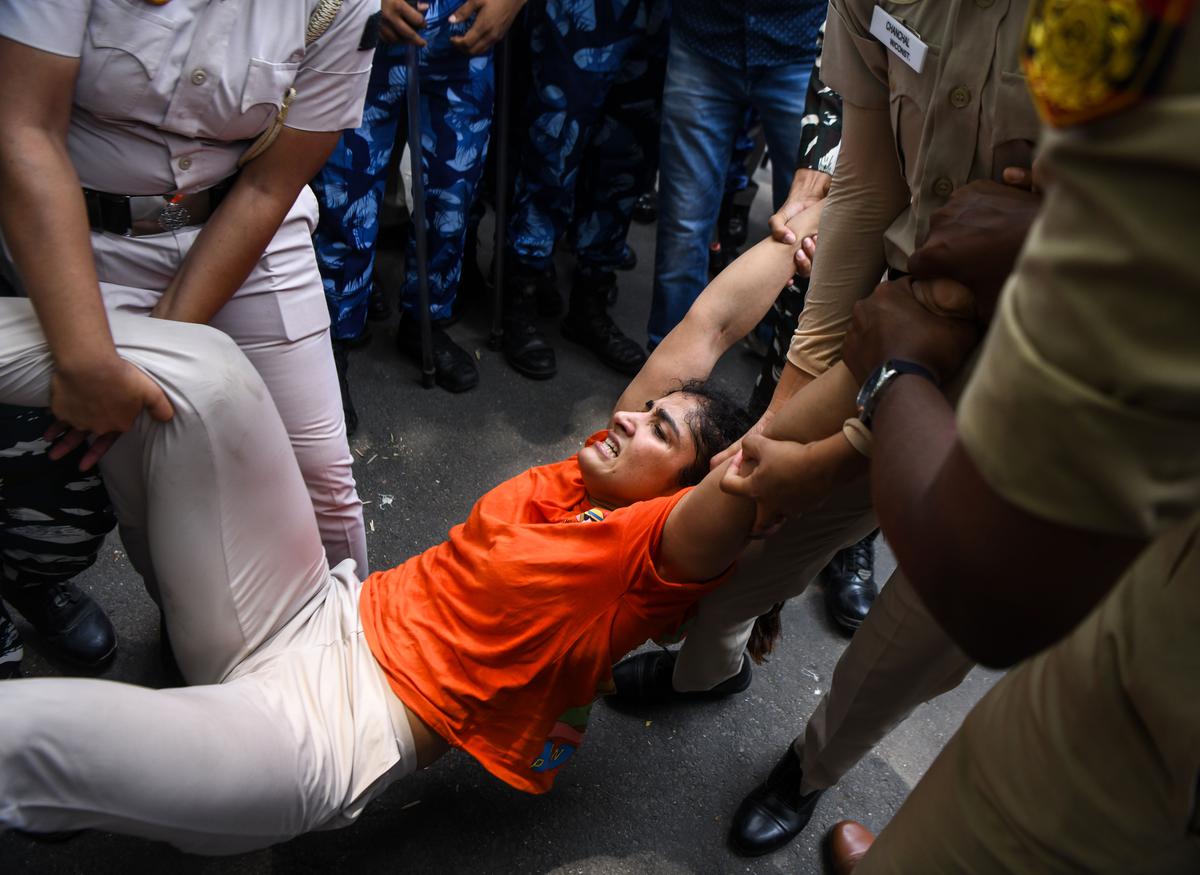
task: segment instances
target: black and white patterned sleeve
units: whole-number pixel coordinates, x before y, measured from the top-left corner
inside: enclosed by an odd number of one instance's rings
[[[799,150],[796,167],[816,170],[833,175],[840,147],[842,123],[842,99],[840,95],[824,83],[821,77],[821,60],[825,27],[823,22],[817,38],[817,53],[807,90]]]

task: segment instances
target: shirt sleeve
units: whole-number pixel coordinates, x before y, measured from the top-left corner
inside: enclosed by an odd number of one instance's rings
[[[1200,201],[1200,150],[1186,132],[1200,130],[1200,63],[1189,61],[1193,70],[1188,93],[1166,94],[1111,118],[1046,135],[1043,159],[1052,182],[1039,220],[1003,296],[978,365],[959,406],[959,431],[965,448],[989,484],[1006,499],[1036,515],[1081,528],[1134,536],[1152,536],[1200,506],[1200,265],[1200,229],[1193,210]]]
[[[868,109],[883,109],[889,106],[888,64],[885,49],[881,43],[869,34],[869,20],[861,16],[870,14],[873,4],[852,0],[831,0],[821,54],[823,81],[846,100]]]
[[[290,109],[286,123],[288,127],[308,131],[332,131],[360,126],[374,51],[359,48],[368,18],[379,10],[379,0],[346,0],[329,29],[308,48],[294,83],[297,96]]]
[[[0,0],[0,35],[13,41],[39,50],[67,57],[77,58],[81,56],[92,0]]]

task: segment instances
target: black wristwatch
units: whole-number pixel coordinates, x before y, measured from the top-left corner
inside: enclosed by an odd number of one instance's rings
[[[923,377],[931,381],[935,386],[940,385],[937,377],[924,366],[906,360],[889,359],[880,366],[866,379],[857,396],[858,419],[867,429],[871,429],[874,415],[879,402],[886,389],[900,374],[911,374]]]

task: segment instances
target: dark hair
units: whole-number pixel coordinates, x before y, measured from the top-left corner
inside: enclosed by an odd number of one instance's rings
[[[679,480],[680,486],[690,486],[698,484],[708,472],[712,458],[731,444],[742,437],[752,423],[742,406],[733,401],[729,395],[714,386],[711,381],[691,380],[665,394],[684,393],[695,397],[700,401],[695,409],[685,416],[685,421],[694,439],[697,450],[695,461],[681,471]]]

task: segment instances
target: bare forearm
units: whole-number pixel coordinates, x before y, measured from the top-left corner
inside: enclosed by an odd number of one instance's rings
[[[880,523],[899,561],[926,605],[948,634],[971,656],[988,665],[1009,665],[1038,651],[1066,635],[1104,595],[1144,545],[1138,541],[1063,526],[1030,514],[999,496],[982,477],[957,439],[953,410],[937,388],[919,376],[901,376],[883,399],[874,419],[875,447],[872,465],[872,494]]]
[[[36,308],[58,368],[88,369],[98,361],[116,359],[102,303],[91,251],[90,235],[79,179],[65,146],[77,61],[43,52],[0,38],[0,199],[0,225],[23,285]]]
[[[742,255],[715,278],[695,301],[682,322],[667,335],[617,402],[616,410],[641,410],[648,399],[658,397],[684,380],[706,378],[722,355],[760,322],[793,272],[792,254],[794,247],[766,238]],[[799,214],[789,225],[799,234],[810,233],[805,216]]]
[[[792,372],[797,382],[804,380],[798,391],[788,395],[764,430],[764,436],[775,439],[796,441],[804,443],[815,441],[840,432],[844,421],[856,414],[855,400],[858,388],[854,379],[844,364],[840,363],[815,379],[805,380],[806,375],[797,369]]]
[[[262,256],[304,186],[326,160],[337,139],[338,132],[310,133],[285,128],[271,147],[260,157],[249,163],[221,205],[199,234],[156,310],[156,315],[174,320],[207,323],[240,288]]]

